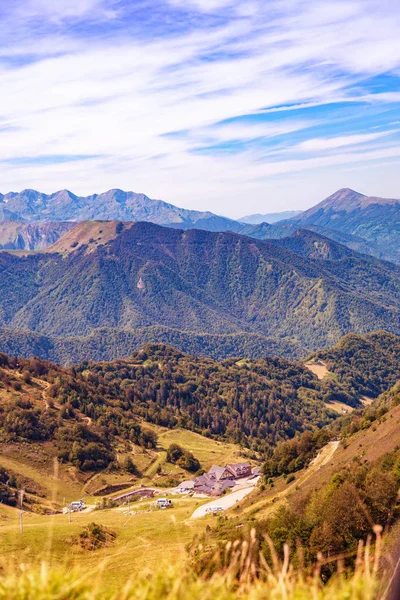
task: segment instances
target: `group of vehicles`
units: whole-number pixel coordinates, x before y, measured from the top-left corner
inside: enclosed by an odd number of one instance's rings
[[[207,507],[205,510],[206,514],[216,514],[223,511],[224,510],[222,506],[210,506],[212,507]]]
[[[79,512],[87,508],[83,500],[79,500],[70,503],[64,510],[64,512]],[[162,498],[158,498],[154,504],[155,507],[162,510],[174,507],[173,506],[172,500],[164,497]],[[206,514],[216,514],[224,510],[222,506],[210,506],[205,509]]]

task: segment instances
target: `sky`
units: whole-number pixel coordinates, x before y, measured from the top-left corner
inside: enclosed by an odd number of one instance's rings
[[[343,186],[371,195],[400,198],[400,3],[396,0],[17,0],[0,0],[0,193],[31,188],[49,193],[66,188],[79,195],[98,193],[114,188],[136,191],[186,208],[209,210],[235,218],[248,214],[308,208]]]

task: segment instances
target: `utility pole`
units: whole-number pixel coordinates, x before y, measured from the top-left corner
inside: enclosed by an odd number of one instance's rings
[[[20,505],[19,520],[19,524],[20,532],[22,535],[23,531],[23,501],[24,489],[21,489],[19,493]]]

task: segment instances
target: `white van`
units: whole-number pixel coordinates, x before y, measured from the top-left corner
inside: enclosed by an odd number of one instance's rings
[[[172,501],[166,498],[158,498],[155,504],[157,508],[163,509],[170,508],[173,506]]]

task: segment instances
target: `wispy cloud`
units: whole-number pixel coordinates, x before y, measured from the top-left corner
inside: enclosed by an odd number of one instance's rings
[[[393,133],[392,131],[385,131],[380,133],[362,134],[335,137],[331,138],[317,138],[306,140],[298,144],[296,149],[307,152],[318,152],[340,148],[347,146],[353,146],[373,141]]]
[[[0,161],[8,167],[1,172],[0,185],[3,191],[37,186],[47,192],[64,186],[84,194],[112,187],[130,188],[189,207],[208,208],[220,213],[241,214],[243,197],[250,194],[254,210],[265,211],[274,200],[291,209],[294,189],[299,205],[309,204],[335,188],[366,181],[363,166],[368,160],[377,177],[373,192],[394,195],[398,185],[393,177],[379,178],[381,166],[398,161],[399,135],[393,128],[400,105],[400,7],[394,0],[304,1],[177,0],[61,0],[18,0],[0,8],[5,34],[0,42]],[[302,171],[305,181],[301,191],[295,180]],[[348,170],[349,159],[355,166],[350,177]],[[349,158],[355,148],[358,160]],[[328,169],[335,169],[327,178]]]

